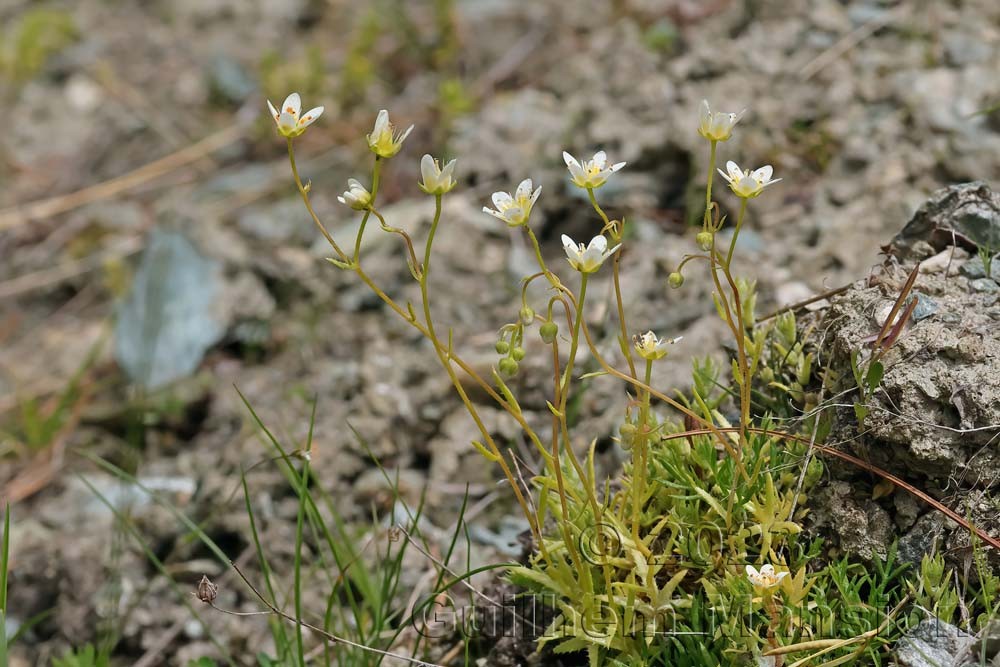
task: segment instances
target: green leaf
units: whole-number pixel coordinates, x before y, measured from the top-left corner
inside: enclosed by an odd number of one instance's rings
[[[868,388],[868,392],[871,393],[877,389],[884,375],[884,367],[882,363],[876,360],[869,366],[866,377],[866,384]]]

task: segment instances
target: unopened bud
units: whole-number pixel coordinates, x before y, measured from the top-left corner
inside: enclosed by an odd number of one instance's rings
[[[496,343],[495,349],[497,353],[503,355],[508,353],[510,348],[509,343],[503,340],[501,340]]]
[[[218,593],[218,585],[215,584],[208,579],[207,575],[203,575],[197,586],[197,592],[196,594],[199,600],[208,604],[214,603]]]
[[[668,283],[670,287],[676,289],[682,286],[684,281],[684,278],[682,274],[678,272],[672,272],[668,277]]]
[[[533,321],[535,316],[535,312],[530,306],[524,305],[521,309],[519,314],[521,322],[525,325],[530,325]]]
[[[526,353],[523,347],[515,347],[511,352],[511,358],[515,361],[520,361],[524,358]]]
[[[542,324],[539,330],[540,335],[543,341],[547,344],[553,343],[558,333],[558,326],[554,321],[550,320]]]
[[[498,366],[501,374],[507,377],[512,377],[517,374],[518,367],[518,363],[510,358],[504,358],[499,361]]]
[[[708,251],[712,248],[713,236],[711,232],[703,231],[696,235],[696,244],[704,251]]]

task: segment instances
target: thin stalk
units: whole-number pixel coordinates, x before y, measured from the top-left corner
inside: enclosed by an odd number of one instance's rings
[[[304,647],[302,617],[302,607],[301,571],[303,532],[304,517],[306,504],[305,497],[308,493],[307,487],[309,472],[309,462],[304,460],[299,489],[299,504],[296,527],[296,538],[294,560],[294,594],[297,655],[300,667],[305,667],[306,663]]]
[[[540,544],[542,543],[540,526],[536,524],[534,515],[530,509],[517,480],[510,469],[493,439],[467,395],[459,379],[455,373],[450,360],[451,348],[449,343],[447,355],[443,350],[435,330],[431,313],[428,287],[433,243],[442,213],[442,195],[438,194],[435,198],[435,213],[425,246],[424,260],[419,281],[427,335],[433,343],[438,357],[469,414],[473,419],[485,442],[495,456],[509,482],[521,508]]]
[[[707,175],[706,202],[705,211],[703,219],[703,228],[708,232],[712,199],[712,191],[715,168],[716,161],[717,143],[716,139],[711,141],[710,157]]]
[[[645,550],[645,546],[639,535],[642,499],[645,495],[646,477],[646,462],[649,433],[648,426],[651,399],[649,390],[640,390],[641,400],[638,435],[634,443],[632,455],[633,475],[633,508],[632,525],[633,539],[639,548]],[[653,363],[652,359],[647,359],[644,378],[645,385],[651,386],[652,367]]]
[[[355,243],[355,247],[353,257],[353,263],[358,264],[360,260],[360,254],[363,235],[372,210],[370,207],[365,212],[362,218]],[[373,169],[371,195],[373,205],[376,198],[379,186],[382,163],[381,156],[376,155]]]
[[[741,198],[741,205],[733,235],[728,250],[725,264],[726,270],[730,269],[733,256],[736,246],[738,237],[742,227],[747,209],[748,199],[744,198]]]
[[[526,232],[532,244],[538,264],[543,273],[554,289],[565,290],[559,280],[547,267],[545,263],[541,252],[539,243],[532,229],[526,225],[524,225]]]
[[[619,338],[621,350],[629,367],[631,376],[637,378],[634,360],[628,344],[627,326],[620,280],[620,261],[623,247],[619,247],[614,256],[612,263],[612,273],[618,319],[620,331]],[[602,234],[607,230],[611,233],[613,242],[621,246],[624,229],[624,220],[618,225],[612,225],[607,215],[599,205],[593,188],[587,188],[588,197],[593,207],[604,223]]]
[[[327,241],[338,255],[341,261],[347,261],[347,256],[340,248],[323,224],[313,209],[308,193],[300,178],[297,168],[294,153],[292,138],[287,138],[287,146],[290,164],[293,177],[307,210],[316,226]]]

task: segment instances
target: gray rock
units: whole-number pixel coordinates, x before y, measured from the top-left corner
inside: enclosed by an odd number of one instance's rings
[[[257,90],[257,82],[239,62],[227,56],[220,54],[212,58],[208,66],[208,74],[211,92],[226,102],[236,105],[241,104]]]
[[[937,619],[930,619],[921,622],[896,643],[895,654],[897,664],[901,667],[953,667],[955,656],[964,651],[972,641],[972,637],[954,626]]]
[[[1000,291],[1000,286],[992,278],[980,278],[970,282],[970,288],[976,292],[987,293],[994,293]]]
[[[203,256],[186,237],[177,232],[155,231],[144,254],[130,292],[118,310],[115,328],[115,358],[133,381],[149,389],[157,388],[187,375],[196,369],[206,351],[222,338],[225,328],[214,312],[215,300],[219,290],[221,268],[218,262]]]
[[[930,242],[938,252],[957,242],[974,253],[981,245],[1000,249],[1000,194],[994,193],[988,184],[981,182],[971,182],[944,188],[934,192],[903,229],[890,243],[890,251],[901,260],[913,259],[916,244],[922,241]]]

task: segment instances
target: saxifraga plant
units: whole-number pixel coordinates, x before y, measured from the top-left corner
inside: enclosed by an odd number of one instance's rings
[[[554,601],[554,619],[537,640],[558,653],[584,651],[590,665],[714,665],[825,661],[840,665],[860,657],[879,665],[908,592],[899,580],[904,568],[885,561],[873,570],[853,567],[846,559],[810,573],[808,563],[820,553],[821,542],[801,540],[800,520],[807,511],[807,493],[823,471],[817,459],[804,456],[810,440],[774,427],[775,403],[754,402],[762,386],[801,405],[811,372],[811,357],[803,348],[790,313],[765,326],[756,325],[756,282],[733,275],[733,260],[751,201],[776,183],[771,165],[749,171],[728,160],[725,171],[716,169],[718,147],[728,140],[743,114],[714,112],[703,101],[698,131],[710,145],[704,213],[696,242],[702,252],[686,256],[667,283],[680,289],[687,263],[703,262],[714,287],[713,300],[734,341],[730,387],[720,381],[720,368],[709,361],[696,362],[692,395],[674,398],[651,386],[652,369],[675,341],[651,332],[634,334],[627,323],[619,273],[626,240],[624,219],[611,219],[600,206],[596,192],[626,164],[609,162],[604,150],[583,161],[563,152],[573,185],[587,192],[598,234],[585,245],[562,235],[563,248],[575,278],[562,277],[548,265],[529,220],[542,189],[526,178],[510,193],[497,191],[484,211],[527,236],[538,270],[524,279],[517,316],[501,327],[496,347],[499,358],[488,379],[460,356],[451,332],[431,318],[429,278],[444,196],[456,186],[455,163],[422,156],[420,188],[435,200],[435,212],[421,253],[410,234],[389,224],[376,205],[382,165],[400,151],[412,127],[400,132],[381,110],[366,142],[375,156],[369,187],[352,178],[339,201],[362,215],[353,249],[340,247],[317,214],[295,163],[294,141],[322,114],[322,106],[303,113],[299,96],[293,92],[278,109],[267,103],[281,136],[285,136],[292,175],[308,213],[334,252],[328,261],[364,282],[392,312],[426,337],[479,432],[473,446],[500,469],[531,528],[534,550],[529,564],[508,567],[509,579]],[[624,383],[630,392],[616,442],[630,454],[621,484],[614,488],[595,471],[595,434],[585,434],[592,444],[582,455],[575,451],[567,408],[579,385],[576,357],[585,344],[601,370],[583,377],[609,376]],[[362,238],[372,217],[384,231],[400,236],[410,275],[420,288],[420,305],[399,302],[377,284],[361,263]],[[518,373],[528,330],[534,327],[551,352],[550,433],[543,433],[530,426],[507,379]],[[526,487],[466,393],[465,377],[514,418],[537,453],[541,468]],[[585,321],[588,287],[605,264],[609,264],[617,314],[617,335],[624,369],[603,355]],[[726,221],[712,195],[716,170],[740,203],[728,245],[719,237]],[[528,286],[536,280],[548,285],[549,296],[544,304],[529,304]],[[739,422],[731,424],[723,412],[730,395]],[[872,612],[859,620],[858,608]]]

